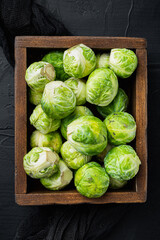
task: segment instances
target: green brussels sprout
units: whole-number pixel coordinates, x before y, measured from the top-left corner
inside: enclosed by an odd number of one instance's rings
[[[126,111],[128,104],[128,97],[124,91],[120,88],[119,87],[118,92],[115,98],[114,99],[109,105],[105,106],[97,106],[97,109],[100,114],[105,118],[108,115],[114,112],[122,112]]]
[[[64,82],[60,81],[55,81],[47,84],[46,85],[43,94],[41,102],[42,108],[46,114],[50,117],[57,119],[61,119],[66,117],[71,114],[74,110],[76,105],[76,98],[73,92]]]
[[[49,147],[53,148],[54,151],[58,153],[60,152],[60,149],[62,145],[62,138],[59,132],[55,131],[56,132],[51,132],[47,134],[43,134],[39,131],[35,130],[32,134],[30,140],[30,144],[32,148],[35,147]]]
[[[122,48],[118,49],[112,49],[110,54],[110,58],[109,61],[110,67],[116,74],[118,76],[122,78],[128,78],[135,70],[137,66],[138,62],[137,57],[133,51],[128,49]]]
[[[27,68],[25,76],[25,79],[29,87],[36,91],[43,92],[45,85],[50,82],[55,80],[56,74],[53,66],[50,64],[49,63],[40,61],[41,62],[35,62],[33,63]]]
[[[115,179],[120,180],[129,180],[133,178],[137,174],[139,170],[139,166],[141,163],[141,162],[135,151],[131,146],[127,145],[122,145],[112,148],[106,156],[104,160],[104,164],[106,172],[110,175],[109,176]]]
[[[70,76],[78,78],[82,78],[90,74],[94,69],[96,65],[96,57],[92,49],[83,44],[79,44],[68,49],[64,52],[63,60],[63,64],[65,72]]]
[[[43,94],[43,92],[34,91],[33,89],[29,89],[29,100],[32,104],[37,105],[41,103],[41,99]]]
[[[104,162],[104,159],[106,155],[114,146],[109,144],[107,144],[106,148],[100,153],[96,156],[96,159],[101,162]]]
[[[76,169],[80,168],[81,167],[85,164],[91,160],[91,156],[84,155],[76,150],[67,140],[62,146],[60,151],[61,153],[62,158],[65,162],[69,168]]]
[[[133,117],[129,113],[123,112],[117,112],[109,115],[108,115],[104,121],[105,124],[107,128],[108,138],[109,142],[114,145],[118,145],[125,144],[130,142],[135,138],[136,132],[136,123]]]
[[[50,63],[55,68],[56,74],[56,80],[59,80],[64,81],[68,79],[69,77],[70,76],[66,73],[65,72],[63,66],[63,56],[64,52],[62,51],[55,51],[51,52],[45,55],[42,60],[43,61]]]
[[[73,177],[73,173],[72,172],[67,166],[64,161],[60,160],[59,161],[59,170],[54,174],[50,177],[41,178],[40,181],[42,185],[46,188],[50,190],[59,190],[63,188],[70,183]]]
[[[100,106],[106,106],[110,104],[115,97],[117,93],[118,89],[118,80],[115,74],[112,70],[105,68],[98,68],[91,73],[86,83],[86,100],[91,103]]]
[[[68,125],[67,130],[67,139],[74,148],[78,151],[85,155],[89,155],[91,156],[96,155],[100,153],[104,150],[107,145],[107,131],[104,123],[99,119],[93,116],[84,116],[75,120]]]
[[[93,116],[92,112],[86,107],[84,106],[77,106],[74,111],[74,112],[70,114],[70,115],[63,119],[62,120],[60,129],[61,131],[62,136],[66,139],[67,139],[67,126],[73,121],[78,118],[82,116]]]
[[[125,180],[121,180],[110,177],[110,182],[109,187],[113,189],[119,189],[123,187],[127,184],[127,181]]]
[[[76,97],[76,105],[84,105],[86,102],[86,86],[85,82],[81,79],[76,78],[72,77],[70,78],[69,79],[65,81],[65,84],[72,90]]]
[[[97,54],[96,57],[97,61],[96,68],[108,68],[109,66],[109,60],[110,54],[108,53],[105,53],[101,54]]]
[[[109,184],[109,177],[104,168],[101,167],[100,164],[99,164],[95,162],[91,162],[86,164],[77,170],[75,174],[75,178],[74,181],[77,191],[84,196],[88,197],[89,198],[96,198],[100,197],[107,191]]]
[[[23,164],[25,172],[31,177],[34,178],[50,177],[53,174],[58,171],[58,167],[59,157],[57,153],[53,151],[52,150],[51,148],[43,147],[34,147],[36,148],[32,148],[32,150],[25,155],[23,159]]]
[[[50,132],[56,131],[60,126],[61,122],[62,121],[58,119],[54,119],[47,116],[43,110],[40,104],[38,105],[37,105],[33,111],[33,112],[30,117],[30,121],[31,125],[33,125],[36,129],[40,131],[41,133],[46,134]]]

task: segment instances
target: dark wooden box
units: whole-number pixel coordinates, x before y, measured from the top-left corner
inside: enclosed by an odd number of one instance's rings
[[[89,36],[85,37],[81,36],[65,37],[47,37],[27,36],[25,37],[16,37],[15,44],[15,59],[16,63],[15,68],[15,194],[16,202],[21,205],[42,205],[58,203],[59,204],[66,204],[89,203],[95,204],[112,203],[126,203],[145,202],[147,194],[147,61],[146,40],[141,38],[103,37],[93,37]],[[27,93],[27,86],[25,80],[25,73],[26,69],[32,62],[41,60],[44,54],[54,49],[65,49],[80,43],[83,43],[90,47],[96,51],[102,51],[109,50],[113,48],[128,48],[134,50],[138,58],[138,68],[131,78],[126,80],[120,80],[124,86],[127,86],[127,91],[130,96],[130,101],[129,112],[135,117],[137,125],[137,133],[135,141],[132,143],[142,163],[138,174],[124,189],[112,191],[110,190],[100,198],[96,199],[90,199],[82,196],[72,186],[60,191],[49,191],[39,184],[38,180],[33,180],[26,175],[23,168],[23,156],[30,150],[29,141],[31,131],[33,130],[30,125],[28,119],[33,108],[28,100]]]

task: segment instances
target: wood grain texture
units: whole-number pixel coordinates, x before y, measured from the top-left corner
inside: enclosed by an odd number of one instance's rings
[[[136,79],[135,99],[136,103],[136,108],[135,110],[137,127],[136,138],[136,151],[141,161],[141,164],[139,172],[136,179],[136,188],[137,192],[146,192],[147,195],[147,54],[146,49],[137,49],[136,52],[137,57],[139,62],[137,70]]]
[[[26,154],[27,150],[27,105],[26,107],[27,101],[27,96],[26,98],[27,93],[26,90],[27,90],[25,81],[26,61],[26,48],[15,48],[15,64],[16,62],[15,69],[15,192],[18,193],[26,193],[27,189],[27,181],[26,174],[23,168],[23,156]]]
[[[136,38],[116,37],[98,37],[94,36],[90,37],[86,36],[71,36],[73,37],[67,36],[63,37],[63,36],[58,37],[36,36],[26,36],[22,37],[16,37],[15,47],[21,47],[34,48],[32,47],[41,48],[68,48],[74,45],[81,43],[83,43],[91,47],[91,48],[100,49],[123,48],[146,48],[147,44],[145,39],[143,38]]]
[[[15,184],[16,202],[21,205],[41,205],[58,203],[59,204],[67,204],[90,203],[94,204],[113,203],[121,203],[142,202],[146,202],[147,186],[147,138],[146,134],[147,124],[147,69],[146,44],[146,40],[137,38],[99,37],[17,37],[15,44],[16,57],[15,86],[15,104],[16,108],[15,117],[15,133],[16,139],[15,143],[16,169],[15,168],[16,173]],[[139,63],[135,77],[134,86],[132,89],[132,111],[137,123],[137,132],[135,149],[140,157],[142,164],[139,172],[135,180],[133,189],[112,192],[108,192],[98,199],[90,199],[82,196],[75,190],[55,191],[57,192],[38,190],[39,189],[27,191],[27,185],[26,176],[23,169],[22,159],[26,152],[27,146],[27,110],[26,106],[27,102],[26,95],[26,83],[24,78],[26,67],[26,59],[27,47],[31,48],[28,53],[32,54],[32,48],[67,48],[79,43],[83,43],[94,49],[100,49],[104,50],[119,47],[133,48],[136,52]]]
[[[40,205],[59,204],[76,204],[85,203],[95,204],[116,203],[140,203],[145,201],[146,200],[146,196],[145,192],[141,193],[135,192],[109,192],[102,196],[102,197],[93,199],[87,198],[81,195],[75,190],[71,191],[67,191],[67,192],[60,191],[62,192],[47,192],[49,193],[43,192],[36,192],[25,194],[16,194],[16,202],[20,205]]]

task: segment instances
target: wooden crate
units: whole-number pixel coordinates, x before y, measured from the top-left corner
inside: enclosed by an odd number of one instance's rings
[[[74,36],[72,37],[49,37],[45,36],[41,37],[33,36],[26,36],[24,37],[16,37],[15,44],[15,59],[16,63],[15,68],[15,194],[16,202],[20,205],[42,205],[58,203],[59,204],[67,204],[90,203],[94,204],[115,203],[126,203],[145,202],[147,193],[147,61],[146,40],[141,38],[109,37]],[[81,195],[73,188],[67,188],[61,191],[49,191],[39,184],[37,180],[33,180],[27,176],[23,168],[23,157],[29,149],[29,141],[31,130],[32,130],[28,120],[30,114],[32,110],[27,99],[27,86],[25,80],[25,72],[28,65],[35,61],[40,61],[43,55],[51,50],[68,48],[80,43],[83,43],[90,47],[96,51],[103,51],[115,48],[128,48],[134,50],[138,58],[138,67],[131,79],[123,80],[130,90],[131,97],[130,104],[130,112],[135,117],[137,125],[137,133],[135,141],[133,142],[135,150],[140,158],[142,163],[138,174],[124,189],[112,191],[110,190],[100,198],[94,199],[87,198]]]

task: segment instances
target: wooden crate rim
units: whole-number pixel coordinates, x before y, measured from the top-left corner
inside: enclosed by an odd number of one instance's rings
[[[15,39],[15,48],[23,47],[34,48],[51,48],[53,47],[58,48],[55,46],[61,46],[61,48],[66,48],[68,45],[68,41],[71,41],[71,46],[73,41],[74,42],[78,42],[74,44],[78,44],[80,40],[81,41],[85,42],[87,44],[91,39],[94,40],[90,45],[92,45],[96,48],[100,48],[101,46],[96,47],[94,44],[94,41],[95,41],[101,43],[102,40],[105,41],[105,44],[109,44],[111,46],[108,48],[113,48],[114,45],[120,46],[128,48],[147,48],[147,41],[145,38],[131,37],[116,37],[96,36],[16,36]]]

